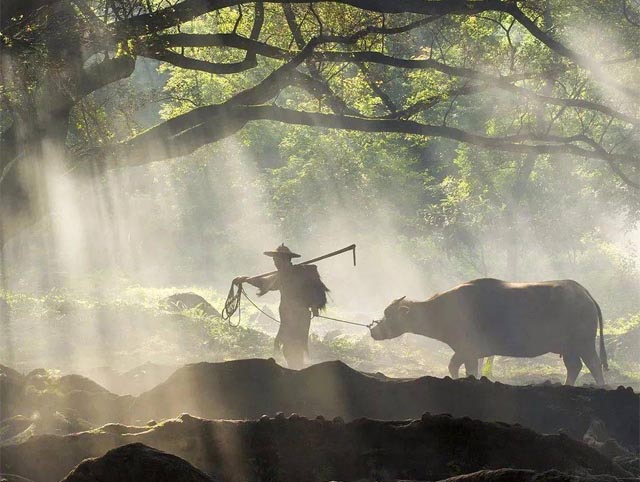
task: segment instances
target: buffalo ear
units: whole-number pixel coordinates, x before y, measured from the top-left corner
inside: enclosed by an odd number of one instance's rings
[[[395,300],[394,299],[394,303],[398,303],[402,301],[406,298],[406,295],[402,297]]]

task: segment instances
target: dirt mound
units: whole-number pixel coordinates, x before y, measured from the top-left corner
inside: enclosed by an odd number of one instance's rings
[[[146,446],[140,443],[134,443],[111,450],[102,457],[86,460],[76,467],[62,482],[94,482],[98,480],[102,482],[173,482],[177,481],[186,482],[213,482],[213,480],[187,462],[180,458]]]
[[[19,416],[27,417],[33,422],[32,433],[68,433],[83,430],[126,417],[133,398],[114,395],[101,386],[87,378],[77,375],[61,375],[42,369],[34,370],[25,376],[0,365],[0,392],[1,422]],[[0,436],[0,442],[7,440],[4,436]]]
[[[588,475],[584,474],[578,475],[571,475],[556,471],[550,471],[542,473],[538,473],[530,470],[506,469],[500,469],[498,470],[485,470],[446,479],[438,482],[611,482],[611,477],[604,475]]]
[[[113,393],[124,395],[126,394],[137,395],[149,390],[163,382],[176,370],[176,366],[162,365],[148,362],[123,373],[107,367],[102,367],[87,371],[86,374]]]
[[[58,411],[52,412],[37,413],[29,418],[20,415],[3,420],[0,424],[0,446],[21,443],[33,436],[45,434],[57,434],[62,435],[84,431],[92,429],[94,425],[79,417],[71,411],[67,411],[64,415]]]
[[[35,437],[24,443],[3,448],[0,470],[29,478],[36,482],[56,482],[85,458],[100,456],[110,449],[137,442],[183,458],[204,472],[226,482],[254,481],[311,482],[332,480],[353,481],[364,479],[436,480],[485,469],[513,468],[533,470],[539,472],[555,469],[568,473],[608,474],[617,477],[630,477],[630,474],[596,451],[563,435],[541,435],[521,427],[477,421],[466,418],[456,419],[445,415],[433,416],[426,414],[420,420],[389,422],[361,419],[346,424],[340,419],[329,421],[322,419],[310,420],[296,415],[255,421],[210,421],[185,415],[147,428],[110,425],[94,431],[75,435]]]
[[[425,410],[434,413],[449,413],[456,417],[466,416],[490,422],[518,423],[541,433],[564,432],[581,442],[589,432],[588,442],[610,456],[627,454],[608,441],[611,437],[627,451],[638,453],[640,441],[639,396],[629,389],[608,390],[593,388],[579,388],[548,384],[528,386],[511,386],[474,379],[451,380],[428,377],[412,380],[400,380],[358,372],[339,362],[322,363],[298,372],[282,368],[272,360],[253,359],[219,363],[200,363],[186,366],[178,370],[163,383],[137,397],[116,395],[85,378],[75,376],[59,377],[43,370],[33,372],[26,377],[0,367],[0,398],[3,420],[18,415],[31,419],[35,413],[39,418],[35,433],[64,433],[66,423],[69,432],[107,423],[144,424],[150,419],[165,420],[184,412],[208,419],[258,419],[262,414],[295,413],[309,417],[321,415],[331,418],[339,416],[349,421],[361,417],[387,420],[418,418]],[[595,422],[598,428],[597,432],[589,433]]]
[[[19,415],[0,421],[0,445],[8,443],[13,443],[21,434],[30,429],[33,424],[32,419]]]
[[[360,373],[339,362],[328,362],[312,366],[299,372],[280,367],[272,360],[253,359],[219,363],[200,363],[183,367],[177,371],[164,383],[138,397],[133,404],[130,421],[138,423],[150,419],[165,419],[184,412],[210,419],[250,419],[279,412],[294,413],[310,417],[321,415],[328,417],[340,416],[350,420],[362,417],[387,420],[416,418],[426,410],[432,413],[449,413],[457,417],[467,416],[482,420],[520,424],[542,433],[554,433],[561,430],[580,441],[594,420],[602,421],[608,434],[628,449],[637,452],[640,444],[639,396],[630,389],[605,390],[596,388],[570,387],[548,384],[529,386],[510,386],[472,378],[456,380],[425,377],[414,380],[398,380]]]
[[[206,316],[221,317],[220,313],[207,301],[201,296],[191,292],[185,293],[177,293],[163,299],[159,303],[160,309],[176,313],[179,313],[186,310],[191,310],[193,309],[202,311]]]
[[[61,393],[68,393],[74,391],[84,391],[92,393],[109,393],[106,389],[95,382],[83,376],[74,374],[61,376],[41,368],[32,371],[26,375],[25,380],[26,385],[34,388],[38,390],[50,390],[52,389]]]
[[[25,377],[18,372],[10,368],[0,364],[0,421],[11,417],[15,415],[14,411],[20,402],[23,395],[24,389]]]

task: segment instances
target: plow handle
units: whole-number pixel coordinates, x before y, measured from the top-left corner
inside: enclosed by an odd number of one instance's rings
[[[315,258],[297,264],[304,265],[309,264],[329,258],[349,251],[353,251],[353,259],[354,267],[356,264],[356,244],[353,244],[346,247],[319,257]],[[250,279],[257,279],[261,278],[277,273],[277,270],[251,277]]]

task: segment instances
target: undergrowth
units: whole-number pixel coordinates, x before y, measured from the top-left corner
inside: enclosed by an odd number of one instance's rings
[[[161,309],[160,300],[178,292],[193,292],[199,294],[221,311],[225,296],[213,290],[195,286],[187,287],[151,288],[133,285],[97,298],[84,293],[56,290],[40,296],[24,293],[0,291],[0,298],[5,300],[11,311],[10,319],[4,321],[4,334],[0,346],[0,362],[24,371],[39,367],[68,371],[80,371],[102,366],[125,370],[148,362],[174,366],[197,361],[222,361],[231,359],[257,357],[275,357],[280,364],[285,362],[273,349],[273,340],[279,326],[245,301],[242,306],[240,324],[237,316],[230,323],[209,315],[199,308],[187,309],[179,313],[171,313]],[[309,345],[310,363],[339,359],[351,366],[364,372],[381,372],[393,377],[446,376],[451,349],[442,343],[414,335],[406,335],[394,340],[376,342],[368,334],[367,329],[342,325],[331,321],[314,319]],[[608,375],[609,382],[640,386],[640,362],[637,355],[640,344],[640,313],[626,318],[606,320],[604,324],[611,369]],[[521,383],[564,380],[565,370],[561,358],[556,355],[549,354],[533,359],[496,357],[489,372],[492,378],[509,383]],[[259,303],[260,308],[277,317],[277,297],[271,297],[268,303]],[[348,319],[355,315],[332,310],[331,316]],[[592,381],[584,368],[582,382]]]

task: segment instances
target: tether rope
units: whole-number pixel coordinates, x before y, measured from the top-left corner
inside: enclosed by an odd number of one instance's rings
[[[264,311],[260,308],[258,306],[253,300],[251,300],[244,290],[240,288],[241,291],[244,296],[258,311],[272,320],[279,324],[282,322]]]
[[[316,318],[321,318],[330,320],[342,323],[358,326],[365,327],[371,329],[375,324],[374,320],[368,324],[364,324],[356,322],[349,321],[335,318],[321,315],[315,315]]]
[[[240,325],[241,319],[240,303],[242,295],[262,314],[280,325],[281,321],[262,310],[248,295],[240,284],[236,292],[235,285],[232,284],[224,307],[221,316],[224,321],[228,321],[231,326],[236,327]],[[314,318],[320,318],[356,326],[364,327],[370,329],[375,325],[375,320],[368,324],[359,323],[321,315],[315,315]],[[233,325],[230,320],[237,310],[238,312],[238,323]]]

